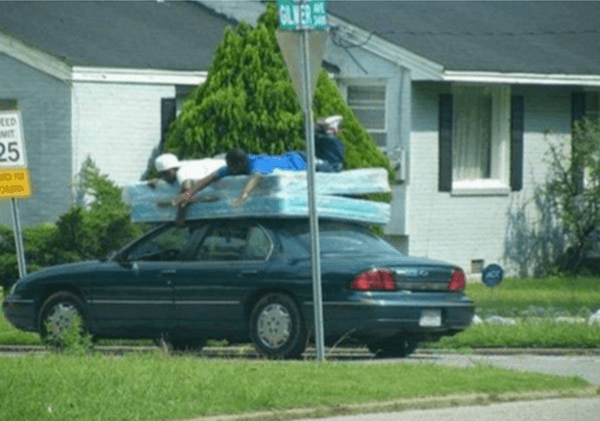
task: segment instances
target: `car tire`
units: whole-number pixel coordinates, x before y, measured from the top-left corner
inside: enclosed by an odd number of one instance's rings
[[[80,316],[83,323],[82,330],[82,334],[85,334],[87,330],[85,316],[83,309],[83,302],[78,296],[70,292],[65,291],[61,291],[53,294],[47,298],[42,306],[39,314],[38,325],[40,336],[44,339],[52,335],[57,335],[68,328],[73,319],[76,314]],[[52,331],[48,331],[48,325]]]
[[[305,324],[297,304],[290,296],[280,293],[271,293],[262,297],[255,305],[250,316],[250,337],[259,353],[268,358],[299,358],[305,350],[307,334]]]
[[[412,354],[417,348],[419,343],[419,339],[411,336],[399,336],[395,337],[389,338],[367,344],[368,349],[375,355],[375,358],[405,358]]]

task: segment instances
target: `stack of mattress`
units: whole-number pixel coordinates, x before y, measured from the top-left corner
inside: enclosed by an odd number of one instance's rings
[[[249,176],[231,176],[223,178],[196,194],[195,199],[187,208],[186,219],[232,218],[255,217],[308,217],[307,171],[279,171],[262,177],[260,183],[243,204],[237,207],[234,204]],[[385,224],[390,220],[390,204],[354,198],[360,195],[390,191],[387,171],[382,168],[369,168],[330,173],[316,172],[315,185],[317,201],[317,212],[320,218],[341,219],[364,223]],[[124,190],[125,200],[131,205],[131,221],[136,222],[158,222],[175,220],[177,208],[170,202],[179,195],[179,186],[160,181],[153,189],[145,181],[131,185]]]

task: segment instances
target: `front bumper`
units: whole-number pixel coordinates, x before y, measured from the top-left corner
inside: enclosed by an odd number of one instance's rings
[[[10,295],[4,299],[2,306],[3,312],[7,320],[15,327],[22,330],[37,332],[37,327],[34,306],[34,300],[22,299]]]

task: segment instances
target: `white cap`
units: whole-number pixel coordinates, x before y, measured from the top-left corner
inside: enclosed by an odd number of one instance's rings
[[[329,134],[334,135],[338,133],[341,129],[341,123],[344,118],[340,115],[333,115],[335,116],[330,116],[319,120],[319,123],[322,124],[325,130]]]
[[[178,168],[180,165],[178,158],[173,154],[167,153],[161,155],[156,158],[155,163],[155,167],[158,172],[163,172],[174,168]]]

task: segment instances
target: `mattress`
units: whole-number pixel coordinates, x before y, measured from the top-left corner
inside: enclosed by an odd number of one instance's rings
[[[229,176],[220,180],[198,193],[187,209],[186,219],[238,218],[249,217],[308,217],[307,173],[303,171],[279,171],[262,177],[260,184],[243,204],[236,208],[233,203],[238,197],[249,176]],[[317,200],[317,212],[320,218],[341,219],[364,223],[385,224],[390,220],[390,204],[375,202],[352,197],[372,193],[390,192],[390,188],[387,177],[387,171],[381,168],[343,171],[339,173],[315,173],[315,188]],[[131,205],[131,221],[136,222],[154,222],[171,221],[175,219],[178,210],[170,202],[179,195],[179,186],[169,184],[161,180],[153,189],[145,181],[128,186],[124,191],[125,200]]]

